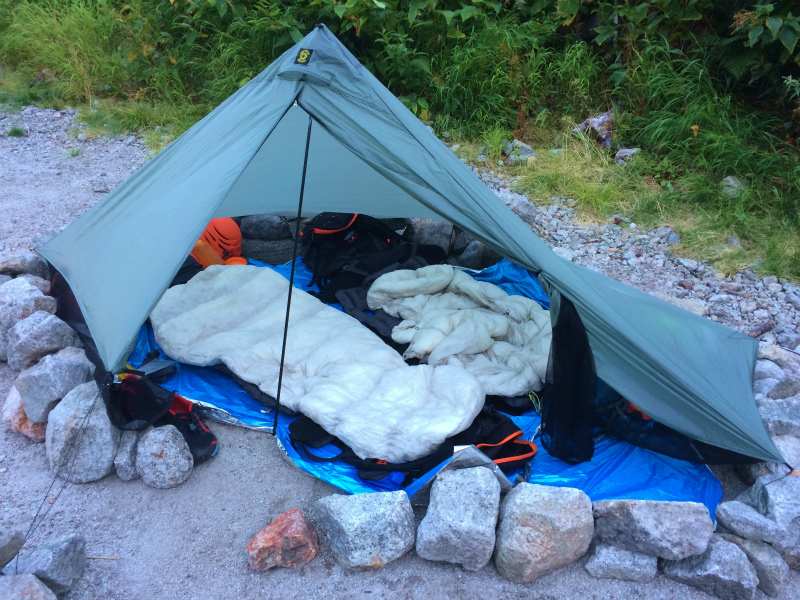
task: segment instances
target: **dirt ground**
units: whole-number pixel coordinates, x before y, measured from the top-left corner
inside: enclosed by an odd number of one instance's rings
[[[87,539],[87,552],[91,558],[79,583],[64,598],[68,600],[135,600],[171,598],[208,599],[350,598],[445,599],[495,600],[503,598],[548,599],[705,599],[709,596],[660,576],[646,584],[596,579],[587,574],[581,561],[525,586],[501,579],[491,563],[477,572],[468,572],[456,566],[426,561],[411,553],[375,572],[348,572],[337,564],[323,539],[319,556],[303,569],[252,573],[248,567],[245,543],[275,516],[293,507],[308,509],[316,499],[336,492],[332,487],[305,474],[283,460],[272,436],[214,422],[210,426],[218,436],[220,452],[211,462],[196,467],[186,484],[171,490],[151,489],[139,481],[125,482],[113,475],[86,485],[67,484],[55,503],[50,504],[64,484],[60,479],[48,494],[51,479],[44,444],[36,444],[0,425],[0,516],[11,523],[27,526],[42,503],[49,512],[23,551],[27,551],[51,537],[80,531]],[[44,122],[56,119],[29,114],[30,132],[26,138],[0,138],[0,249],[29,244],[38,236],[63,227],[104,196],[104,189],[110,189],[144,163],[144,149],[123,139],[89,141],[79,144],[81,151],[77,158],[69,155],[68,121],[58,131]],[[779,596],[782,600],[800,599],[800,574],[794,572]],[[17,374],[0,362],[0,400],[5,397]],[[0,119],[0,132],[7,129]]]

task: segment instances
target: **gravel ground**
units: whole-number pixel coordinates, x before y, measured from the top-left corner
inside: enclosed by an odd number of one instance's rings
[[[79,584],[65,596],[66,600],[169,598],[377,598],[501,598],[664,599],[703,599],[709,596],[660,576],[648,584],[595,579],[586,573],[581,561],[525,586],[502,580],[491,564],[474,573],[449,565],[427,562],[412,553],[378,571],[350,573],[338,566],[323,540],[319,556],[303,569],[251,573],[244,548],[248,540],[274,517],[291,508],[307,509],[316,499],[335,492],[333,488],[298,471],[284,461],[273,439],[265,434],[218,423],[210,423],[219,440],[220,454],[207,464],[197,466],[186,484],[172,490],[152,490],[139,481],[124,482],[114,476],[86,485],[67,484],[56,503],[43,502],[49,512],[29,542],[28,550],[51,536],[77,531],[86,535],[88,556],[119,558],[115,560],[91,559]],[[131,138],[103,138],[74,142],[66,133],[76,125],[70,113],[29,108],[14,114],[0,112],[0,250],[33,244],[68,224],[144,163],[146,150]],[[725,310],[710,316],[746,330],[769,321],[784,328],[765,335],[795,335],[799,316],[792,303],[794,288],[782,282],[780,291],[749,274],[724,283],[703,265],[683,264],[664,254],[663,244],[634,236],[623,239],[627,229],[581,227],[574,221],[572,210],[558,201],[537,214],[537,226],[551,244],[557,241],[579,261],[650,292],[693,302],[694,309]],[[53,500],[64,483],[58,480],[53,488],[44,446],[0,426],[0,510],[12,522],[28,524],[44,499]],[[778,598],[786,600],[800,598],[800,574],[793,572]],[[508,204],[516,201],[496,174],[480,173]],[[17,374],[0,362],[0,398],[4,398]],[[769,315],[763,318],[741,309],[742,301],[751,299]],[[723,479],[728,496],[740,484],[728,469]],[[29,131],[27,137],[11,138],[4,134],[13,124]],[[730,299],[723,303],[710,300],[723,289]],[[78,157],[69,156],[70,149],[82,148]],[[738,292],[722,284],[742,285]]]

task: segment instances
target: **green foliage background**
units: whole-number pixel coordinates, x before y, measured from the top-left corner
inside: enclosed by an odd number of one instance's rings
[[[732,235],[742,240],[738,261],[752,260],[754,247],[765,258],[764,269],[800,278],[800,165],[797,140],[800,136],[800,23],[796,1],[776,0],[771,3],[729,0],[0,0],[0,63],[6,70],[0,81],[15,102],[46,104],[103,102],[83,119],[119,130],[147,130],[170,122],[178,134],[248,81],[320,22],[325,23],[362,62],[418,115],[454,139],[493,140],[490,159],[499,159],[500,142],[513,136],[536,142],[547,131],[565,129],[598,111],[616,108],[615,141],[645,149],[635,166],[642,178],[656,182],[661,192],[658,202],[633,201],[631,209],[665,217],[692,213],[685,222],[716,228],[720,240]],[[732,199],[722,192],[719,180],[729,174],[748,181],[748,190]]]

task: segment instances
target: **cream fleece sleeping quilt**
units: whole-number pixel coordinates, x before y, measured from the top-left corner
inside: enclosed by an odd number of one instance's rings
[[[512,397],[543,389],[552,334],[549,312],[527,297],[509,295],[496,285],[476,280],[464,272],[447,265],[433,265],[414,270],[397,270],[379,277],[370,288],[366,299],[371,309],[381,308],[391,315],[404,319],[392,332],[392,340],[410,344],[404,355],[405,359],[418,358],[434,366],[448,365],[462,367],[474,375],[481,383],[485,393]]]
[[[393,462],[410,461],[430,454],[448,437],[467,428],[484,404],[484,392],[474,376],[458,366],[408,366],[400,355],[355,319],[325,304],[297,288],[293,291],[281,403],[306,415],[345,442],[362,458],[377,458]],[[270,269],[251,266],[211,266],[186,283],[168,289],[150,316],[157,342],[172,359],[192,365],[209,366],[221,362],[242,379],[255,384],[266,393],[276,397],[288,284],[287,279]]]

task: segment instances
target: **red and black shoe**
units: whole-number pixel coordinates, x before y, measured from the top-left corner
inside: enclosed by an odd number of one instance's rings
[[[194,460],[195,465],[208,460],[217,454],[218,448],[216,437],[204,423],[199,419],[196,404],[175,393],[171,409],[156,423],[156,427],[170,424],[176,427],[186,441]]]

